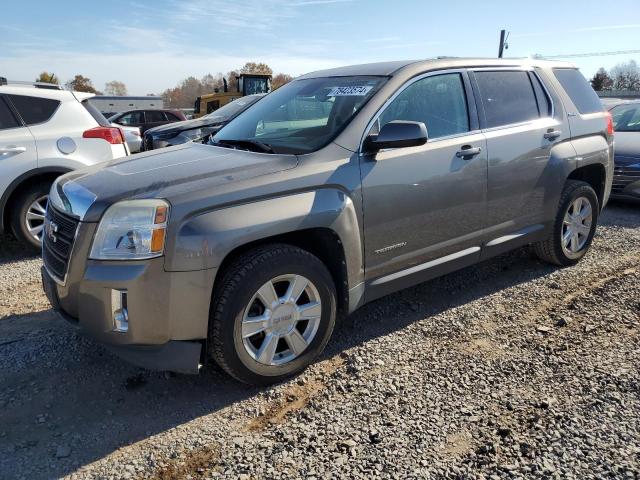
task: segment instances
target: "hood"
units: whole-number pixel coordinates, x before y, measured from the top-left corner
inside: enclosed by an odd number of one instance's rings
[[[296,167],[298,160],[295,155],[266,154],[193,143],[180,145],[126,157],[72,172],[63,176],[54,184],[51,197],[55,206],[87,222],[98,221],[106,208],[115,202],[126,199],[153,198],[167,199],[170,203],[174,197],[201,189],[210,190],[220,186],[278,172]]]
[[[152,128],[144,132],[147,134],[156,135],[169,134],[173,133],[177,134],[183,131],[198,128],[220,126],[227,120],[221,117],[212,117],[208,118],[202,117],[201,118],[171,123]]]
[[[615,163],[624,165],[631,164],[640,163],[640,132],[615,132],[614,142],[614,153]]]

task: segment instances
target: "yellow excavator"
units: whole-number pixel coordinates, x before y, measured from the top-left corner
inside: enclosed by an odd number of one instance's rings
[[[228,91],[228,84],[226,79],[223,79],[223,91],[216,90],[214,93],[204,95],[197,97],[194,106],[194,113],[193,118],[197,118],[210,113],[238,98],[248,95],[269,93],[271,90],[271,85],[272,75],[262,74],[241,74],[236,77],[237,81],[237,92],[232,92]]]

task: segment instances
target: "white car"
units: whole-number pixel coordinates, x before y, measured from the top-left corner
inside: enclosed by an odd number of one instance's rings
[[[1,80],[0,87],[0,233],[11,230],[17,238],[37,248],[41,246],[44,224],[44,216],[49,190],[53,181],[60,175],[79,168],[125,156],[129,153],[122,130],[109,124],[104,117],[88,100],[93,94],[69,91],[47,84],[14,85]]]

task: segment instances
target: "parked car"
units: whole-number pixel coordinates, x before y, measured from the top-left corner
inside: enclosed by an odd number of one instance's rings
[[[533,60],[439,59],[414,62],[393,62],[346,67],[307,74],[277,89],[222,128],[214,137],[215,145],[192,143],[140,154],[93,170],[68,174],[56,181],[51,191],[43,253],[43,284],[54,309],[84,332],[133,363],[153,369],[195,372],[208,360],[213,360],[237,380],[266,385],[301,371],[321,353],[330,337],[337,318],[376,298],[530,243],[542,260],[561,266],[574,265],[588,252],[601,210],[610,196],[613,167],[612,120],[581,73],[572,64]]]
[[[615,129],[615,165],[613,185],[611,197],[620,200],[640,201],[640,101],[628,101],[615,106],[609,111],[612,115]]]
[[[264,96],[264,93],[242,97],[231,102],[211,113],[197,119],[173,123],[153,128],[146,131],[144,137],[144,150],[151,150],[184,143],[191,141],[202,141],[209,138],[227,123],[252,105],[258,100]]]
[[[120,113],[108,118],[109,122],[122,126],[138,127],[143,135],[148,129],[162,125],[187,120],[182,112],[178,110],[161,110],[132,110]]]
[[[112,123],[112,125],[121,129],[123,133],[130,153],[137,153],[141,151],[143,142],[139,127],[125,126]]]
[[[58,176],[78,168],[125,156],[128,152],[120,129],[112,127],[100,113],[87,100],[94,95],[48,87],[5,84],[0,86],[0,233],[12,231],[17,238],[36,248],[40,248],[44,225],[44,216],[49,190],[54,179]]]

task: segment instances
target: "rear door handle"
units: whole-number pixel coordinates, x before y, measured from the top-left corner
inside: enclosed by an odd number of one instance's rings
[[[460,150],[456,152],[456,156],[459,158],[467,159],[477,155],[481,153],[481,148],[479,147],[474,147],[470,145],[466,145],[460,148]]]
[[[560,130],[549,129],[546,133],[543,134],[544,138],[549,140],[553,140],[559,137],[562,133]]]
[[[26,147],[12,146],[8,146],[10,147],[0,148],[0,154],[23,153],[26,152]]]

